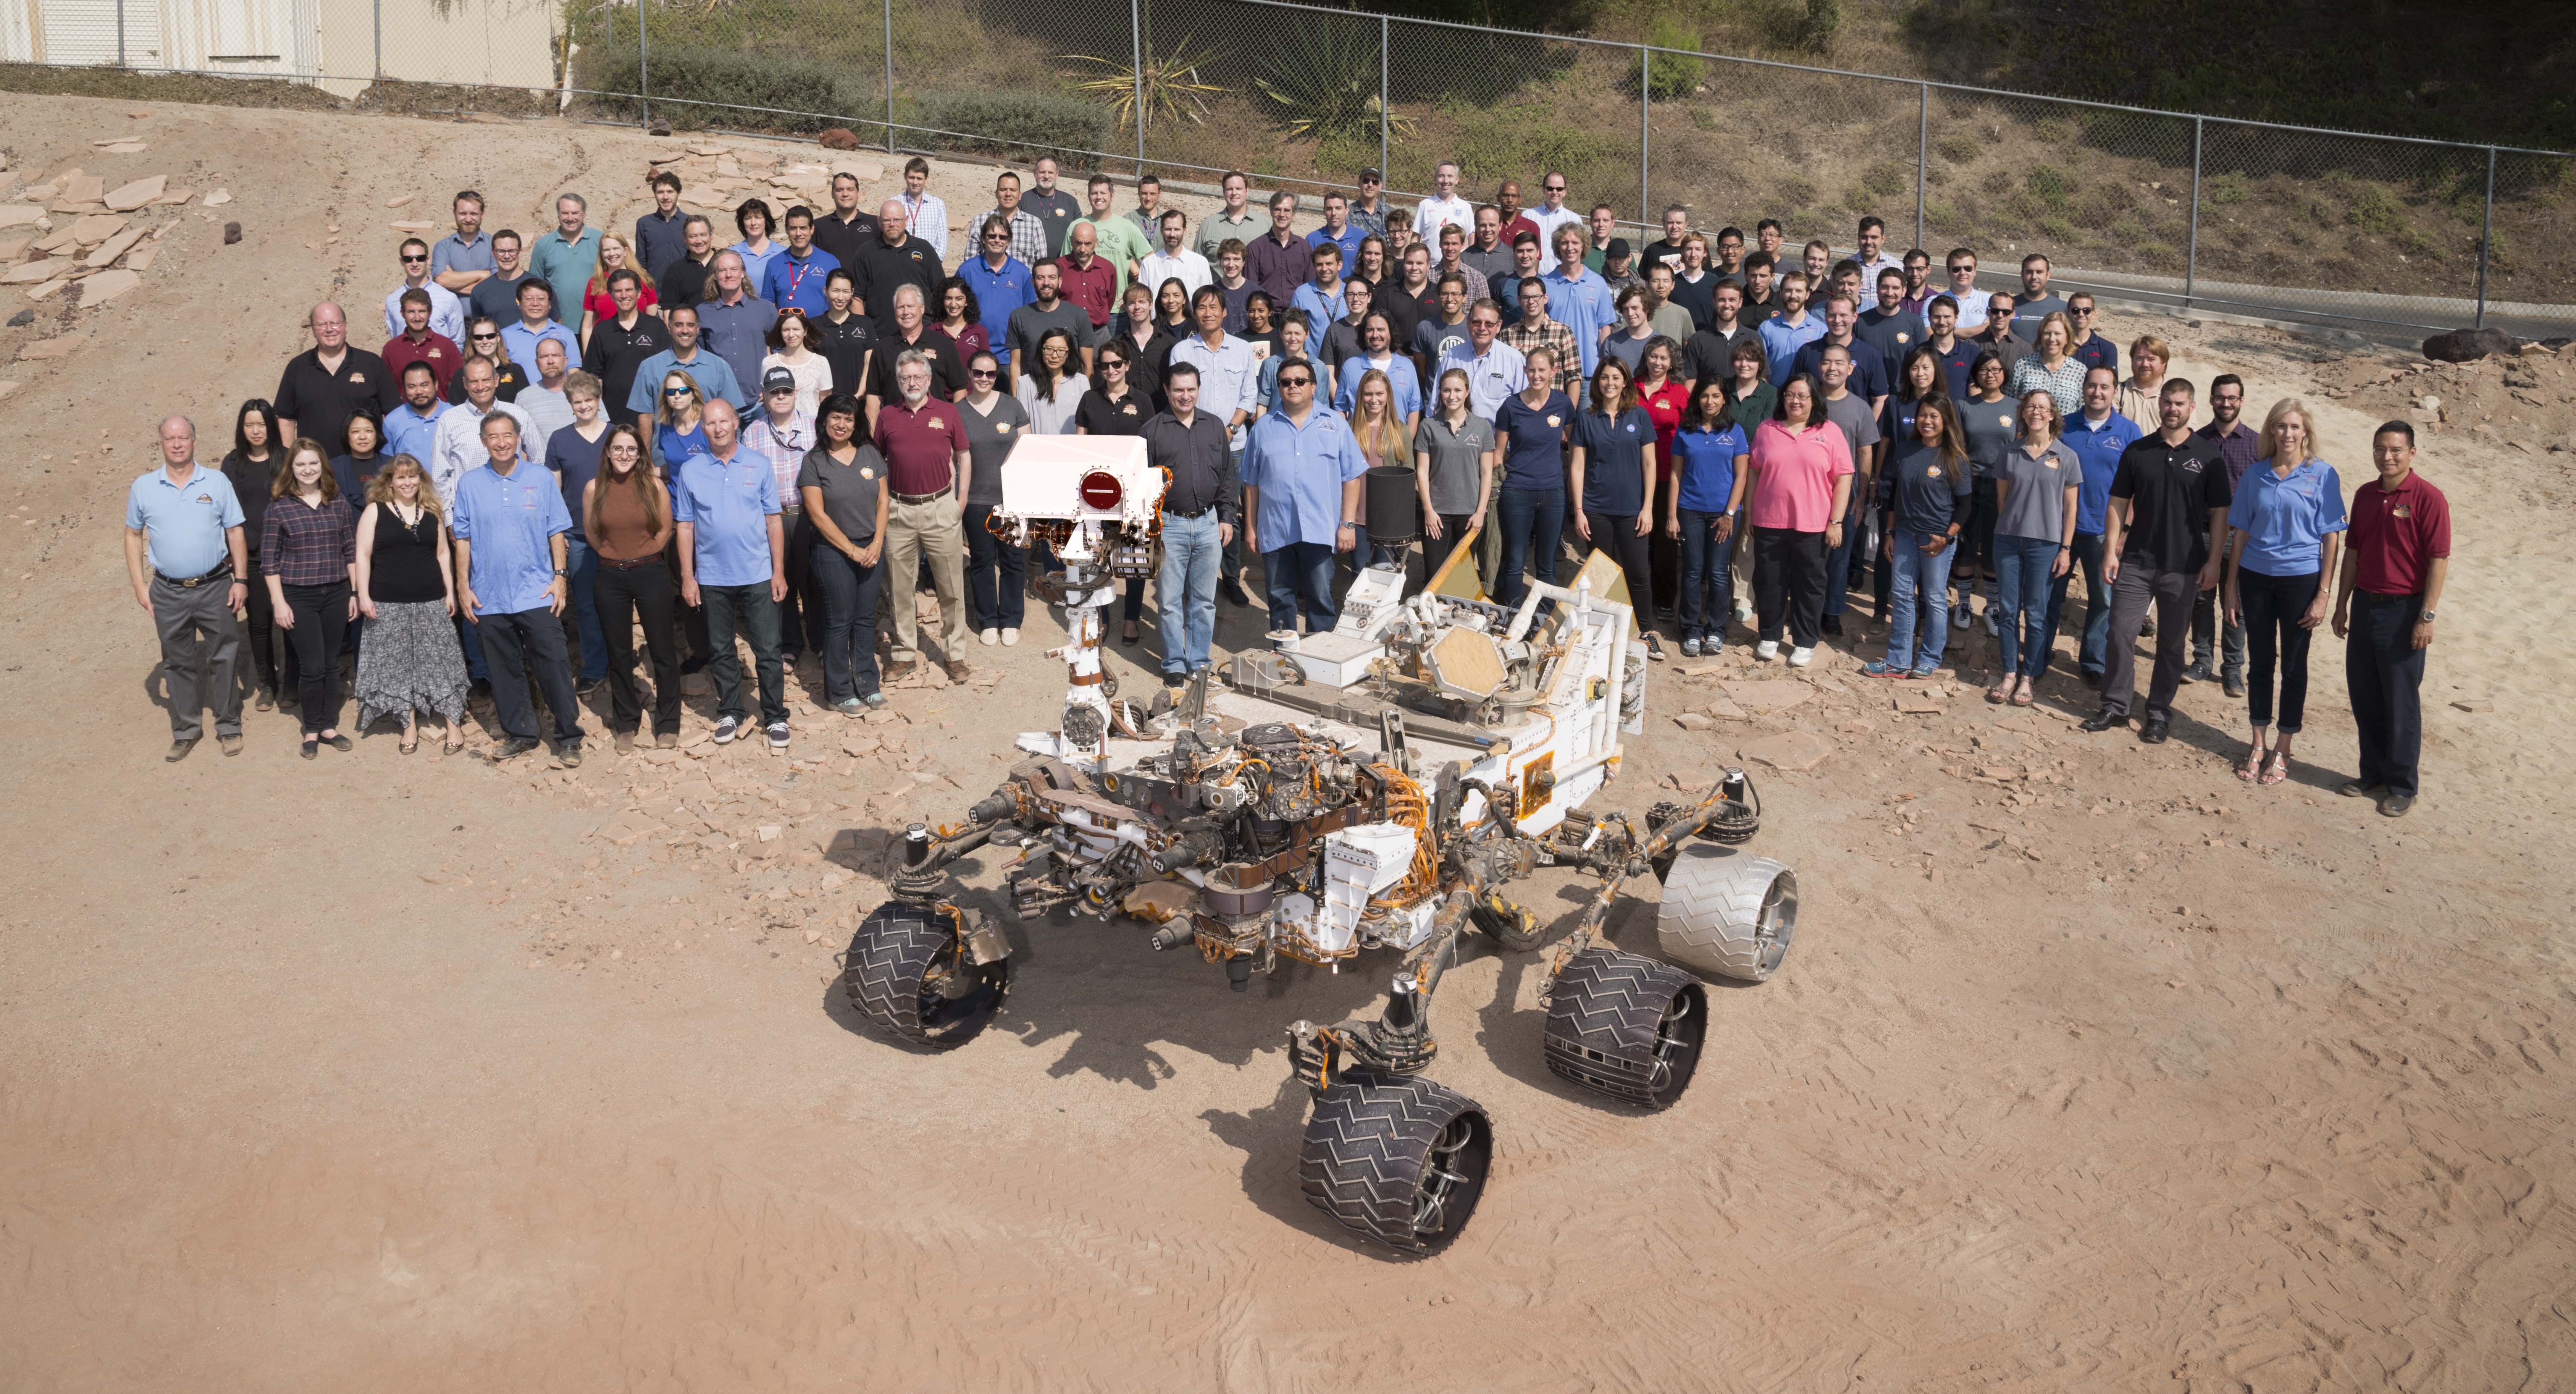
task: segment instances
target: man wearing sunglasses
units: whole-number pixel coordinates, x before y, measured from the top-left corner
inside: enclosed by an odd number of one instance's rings
[[[1378,168],[1368,167],[1358,174],[1358,194],[1347,203],[1347,218],[1350,224],[1360,229],[1363,236],[1376,236],[1384,240],[1389,234],[1388,209],[1383,196],[1383,174]]]
[[[978,252],[959,265],[957,273],[972,293],[991,348],[1003,369],[1008,370],[1013,360],[1008,328],[1016,311],[1036,301],[1033,265],[1022,260],[1012,249],[1021,236],[1020,225],[1026,223],[1042,246],[1045,233],[1034,217],[1022,211],[1009,219],[997,211],[979,220]],[[1008,187],[1015,200],[1017,195],[1015,179]]]
[[[465,308],[463,299],[433,280],[430,269],[431,252],[427,242],[415,237],[404,239],[399,252],[402,274],[401,283],[386,295],[384,307],[387,337],[392,338],[407,332],[400,302],[407,291],[422,290],[430,306],[425,329],[446,338],[451,345],[461,342],[465,331]]]
[[[2120,349],[2112,340],[2097,331],[2098,316],[2094,297],[2088,292],[2077,292],[2067,298],[2067,312],[2076,341],[2070,355],[2085,363],[2088,370],[2097,367],[2110,368],[2116,373],[2120,366]]]

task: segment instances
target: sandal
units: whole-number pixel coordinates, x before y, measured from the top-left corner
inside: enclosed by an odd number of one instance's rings
[[[2265,786],[2277,785],[2288,778],[2287,756],[2276,750],[2272,753],[2261,774],[2258,783]]]
[[[2255,781],[2262,770],[2267,752],[2263,747],[2255,746],[2250,749],[2248,755],[2235,769],[2235,774],[2240,781],[2251,782]]]
[[[397,744],[400,753],[407,755],[415,752],[419,744],[419,737],[416,725],[404,727],[403,739]]]
[[[2034,684],[2030,678],[2024,676],[2019,682],[2017,690],[2011,700],[2013,705],[2024,706],[2033,705],[2037,700]]]
[[[2005,704],[2012,699],[2017,684],[2008,675],[2004,681],[1988,691],[1985,700],[1991,704]]]

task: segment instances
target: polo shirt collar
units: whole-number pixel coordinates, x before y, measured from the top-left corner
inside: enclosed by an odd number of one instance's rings
[[[174,489],[183,490],[195,484],[205,469],[202,465],[192,459],[188,476],[183,480],[171,480],[166,465],[154,472],[157,478],[166,486]]]

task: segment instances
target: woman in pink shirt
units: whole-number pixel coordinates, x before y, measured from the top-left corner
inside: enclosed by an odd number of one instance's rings
[[[1807,666],[1817,642],[1825,594],[1827,553],[1840,543],[1853,475],[1852,453],[1839,428],[1827,421],[1819,406],[1823,392],[1813,375],[1798,375],[1781,386],[1773,416],[1755,431],[1750,449],[1749,519],[1756,540],[1757,659],[1776,658],[1784,618],[1792,640],[1791,666]]]

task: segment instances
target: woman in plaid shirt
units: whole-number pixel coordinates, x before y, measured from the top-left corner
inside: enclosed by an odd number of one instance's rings
[[[342,496],[320,443],[298,441],[278,477],[263,521],[262,566],[278,627],[286,630],[296,652],[301,675],[302,758],[313,759],[321,742],[346,753],[354,745],[336,729],[342,695],[338,659],[347,627],[357,614],[354,580],[355,514]]]

